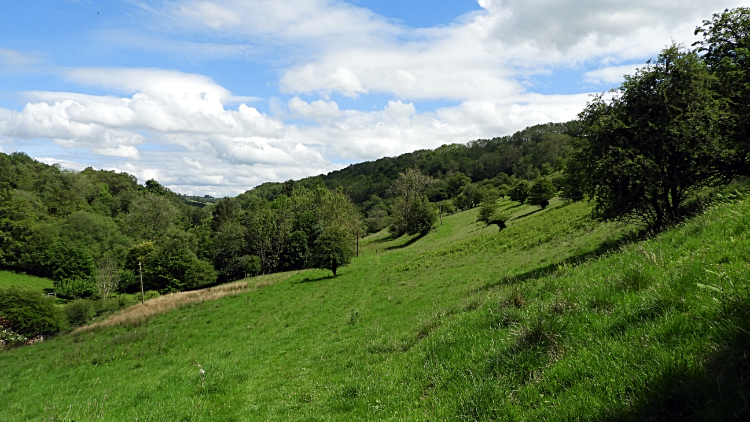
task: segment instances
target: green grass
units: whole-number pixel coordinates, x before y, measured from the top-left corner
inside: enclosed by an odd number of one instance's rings
[[[27,287],[28,288],[37,289],[43,292],[50,292],[54,291],[53,280],[15,272],[14,271],[0,270],[0,288],[15,286]]]
[[[621,238],[635,234],[632,226],[595,224],[585,219],[586,205],[555,202],[547,209],[516,207],[506,230],[476,223],[477,209],[443,217],[443,226],[423,237],[391,239],[383,232],[363,239],[360,255],[335,278],[326,270],[305,271],[256,291],[186,307],[126,326],[64,336],[32,346],[0,353],[0,414],[3,420],[220,420],[224,421],[307,420],[466,420],[727,420],[749,418],[750,298],[750,200],[718,206],[680,226],[645,241],[622,244]]]

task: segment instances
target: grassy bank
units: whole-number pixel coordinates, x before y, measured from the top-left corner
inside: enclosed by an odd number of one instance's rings
[[[682,225],[648,240],[618,246],[619,240],[635,231],[631,226],[594,224],[586,219],[587,205],[554,202],[549,208],[515,207],[505,231],[475,223],[476,209],[444,217],[442,227],[421,238],[390,239],[383,232],[364,239],[360,255],[335,278],[325,271],[305,271],[248,292],[182,306],[164,313],[67,335],[36,345],[0,353],[0,412],[5,420],[282,420],[685,420],[725,420],[748,417],[750,329],[748,306],[750,201],[720,205]]]

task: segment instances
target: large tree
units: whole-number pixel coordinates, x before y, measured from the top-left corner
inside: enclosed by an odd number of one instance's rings
[[[703,26],[696,29],[695,33],[703,35],[703,40],[693,44],[699,46],[698,50],[709,69],[721,82],[719,88],[722,95],[728,98],[733,117],[728,123],[727,132],[736,149],[736,157],[729,163],[728,171],[739,174],[750,175],[750,8],[740,7],[731,10],[727,9],[722,13],[714,14],[711,20],[704,21]]]
[[[625,77],[625,81],[610,99],[601,94],[590,102],[580,115],[584,138],[576,143],[571,169],[576,169],[583,191],[594,202],[593,217],[602,220],[619,220],[639,223],[658,228],[680,219],[683,214],[682,204],[690,194],[703,187],[727,182],[729,177],[724,170],[727,160],[733,155],[722,138],[720,128],[728,117],[726,103],[715,90],[716,80],[698,55],[673,45],[663,50],[655,61],[636,71],[635,75]]]

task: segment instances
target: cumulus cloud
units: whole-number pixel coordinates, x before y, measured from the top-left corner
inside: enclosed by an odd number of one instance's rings
[[[271,115],[251,106],[259,98],[238,96],[208,76],[161,69],[79,68],[61,69],[63,79],[76,84],[96,87],[111,95],[40,91],[25,93],[28,103],[20,110],[0,109],[0,138],[17,141],[43,139],[102,163],[102,167],[133,173],[141,180],[155,178],[184,193],[236,194],[264,181],[297,179],[343,167],[333,161],[363,161],[446,144],[504,135],[533,124],[574,119],[587,102],[588,94],[542,95],[520,82],[536,74],[548,74],[562,68],[579,68],[581,82],[595,85],[616,83],[638,66],[627,64],[650,58],[673,39],[679,42],[692,40],[694,27],[712,13],[733,5],[716,1],[682,0],[649,1],[643,0],[478,0],[482,10],[463,15],[447,26],[412,29],[362,7],[335,0],[178,0],[166,2],[137,3],[151,19],[137,35],[118,28],[104,33],[110,40],[160,51],[181,51],[188,57],[210,58],[255,55],[275,64],[279,91],[289,95],[283,100],[272,100]],[[350,103],[370,94],[386,94],[390,101],[379,109],[365,111],[343,107],[331,98],[338,94],[349,98]],[[414,105],[419,100],[451,100],[458,105],[424,112]],[[10,50],[0,49],[0,63],[29,59]],[[65,160],[65,167],[79,168]]]

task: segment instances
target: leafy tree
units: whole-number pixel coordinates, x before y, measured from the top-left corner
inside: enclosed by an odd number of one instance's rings
[[[400,173],[398,178],[391,187],[391,192],[400,199],[400,200],[394,208],[394,220],[392,224],[392,232],[398,235],[405,233],[416,232],[414,227],[408,225],[421,220],[417,218],[413,218],[410,214],[418,208],[422,206],[423,201],[421,197],[425,188],[433,182],[432,178],[423,174],[417,168],[412,168]],[[418,213],[425,214],[424,209],[419,209]]]
[[[419,196],[413,203],[411,212],[409,214],[409,219],[406,223],[406,234],[412,235],[416,234],[425,235],[431,230],[438,218],[436,207],[428,201],[428,199],[424,196]]]
[[[590,102],[580,116],[585,138],[577,144],[572,159],[576,176],[581,182],[583,192],[594,202],[593,217],[602,220],[620,220],[662,227],[683,217],[682,204],[686,197],[702,187],[726,183],[731,178],[723,171],[727,159],[732,153],[723,141],[719,128],[727,113],[725,103],[713,89],[716,81],[696,54],[684,51],[674,45],[663,50],[656,60],[626,79],[614,98],[607,100],[600,96]]]
[[[155,240],[164,234],[178,222],[179,218],[179,210],[167,197],[151,193],[140,198],[131,203],[129,212],[125,219],[127,230],[135,238],[150,240]]]
[[[479,205],[483,200],[483,195],[481,191],[476,184],[466,184],[461,190],[460,194],[454,198],[454,204],[458,209],[465,210],[472,209]]]
[[[161,292],[172,292],[198,288],[215,283],[218,274],[209,263],[199,260],[195,254],[196,240],[188,233],[173,229],[159,240],[153,253],[149,254],[144,266],[144,285],[147,290],[157,290]]]
[[[721,95],[728,99],[733,115],[728,128],[730,138],[734,141],[738,153],[729,164],[727,170],[739,174],[750,175],[750,106],[750,7],[739,7],[734,9],[726,9],[721,13],[714,14],[712,19],[703,21],[703,27],[697,27],[694,33],[703,35],[703,40],[695,43],[710,71],[717,76],[720,82],[719,88]]]
[[[490,224],[489,221],[491,221],[497,209],[497,203],[498,195],[496,194],[494,195],[489,195],[485,197],[480,208],[479,213],[477,219],[478,222],[482,222],[488,225]]]
[[[543,209],[549,205],[549,200],[553,198],[556,193],[556,189],[552,182],[547,177],[537,179],[533,182],[529,190],[529,195],[528,200],[529,204],[539,206]]]
[[[283,269],[301,269],[305,267],[309,259],[308,234],[300,229],[291,233],[288,238],[280,260]]]
[[[529,186],[528,182],[521,180],[513,186],[509,193],[510,199],[515,202],[524,203],[529,196]]]
[[[336,277],[338,268],[351,262],[355,252],[354,240],[349,232],[346,228],[334,225],[326,227],[317,239],[311,255],[312,263],[316,268],[327,269],[331,270],[335,278]]]

